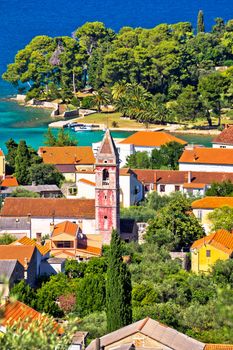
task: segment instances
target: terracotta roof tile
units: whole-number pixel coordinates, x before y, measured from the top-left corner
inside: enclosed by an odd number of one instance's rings
[[[82,178],[77,181],[80,182],[93,186],[96,186],[96,183],[91,181],[84,178]]]
[[[120,144],[133,144],[137,146],[159,147],[165,144],[171,142],[175,142],[173,141],[183,144],[181,145],[185,145],[188,143],[187,142],[170,134],[164,132],[154,131],[139,131],[120,142]]]
[[[192,208],[195,209],[199,209],[197,208],[204,209],[212,209],[219,208],[224,206],[228,206],[233,207],[233,197],[216,197],[212,196],[214,197],[205,197],[196,201],[192,202]]]
[[[224,164],[233,165],[233,149],[214,148],[198,147],[193,148],[195,149],[189,150],[190,149],[185,149],[179,160],[179,163],[186,163],[205,164]]]
[[[222,229],[215,232],[198,240],[197,240],[192,244],[191,249],[196,249],[200,248],[205,244],[209,244],[214,246],[218,249],[223,251],[228,254],[231,255],[233,251],[233,233],[231,233],[227,231]]]
[[[11,326],[20,321],[25,329],[26,327],[27,329],[27,324],[31,321],[42,321],[42,322],[48,318],[32,308],[21,302],[16,300],[17,301],[12,301],[1,305],[0,308],[3,313],[3,316],[1,320],[1,324],[6,327]],[[64,332],[54,320],[54,325],[55,329],[57,329],[59,334],[62,334]]]
[[[52,237],[54,237],[64,233],[74,237],[76,237],[79,226],[75,223],[69,221],[65,221],[55,225],[54,228],[52,235]]]
[[[59,217],[64,218],[68,217],[73,218],[78,218],[95,219],[95,199],[76,199],[54,198],[9,198],[11,197],[5,199],[4,205],[1,211],[1,216],[14,217],[27,217],[29,214],[33,217]]]
[[[202,183],[194,183],[190,182],[192,183],[184,183],[183,186],[185,188],[198,188],[196,189],[204,188],[206,184]]]
[[[18,182],[16,178],[12,176],[6,176],[5,179],[4,178],[1,184],[2,187],[16,187],[18,186]]]
[[[0,148],[0,156],[4,156],[4,154],[2,150]]]
[[[31,259],[35,249],[35,246],[13,245],[0,245],[0,260],[10,260],[14,259],[18,260],[20,264],[24,266],[25,264],[25,260],[26,258],[29,263]]]
[[[92,147],[86,146],[68,146],[64,147],[40,147],[38,151],[38,153],[42,158],[44,163],[51,164],[57,164],[61,165],[68,164],[94,164],[95,162],[94,153],[93,155]]]
[[[151,183],[153,184],[157,183],[168,184],[182,184],[188,182],[189,175],[191,179],[191,183],[206,184],[210,184],[214,182],[220,182],[229,180],[229,181],[233,182],[233,173],[209,172],[186,171],[170,170],[137,169],[133,169],[133,171],[137,176],[138,180],[142,182],[147,184]]]
[[[26,236],[20,238],[12,243],[10,244],[13,245],[18,245],[33,246],[37,247],[37,248],[42,255],[44,255],[48,253],[51,249],[50,248],[50,244],[46,243],[45,245],[41,245],[36,242],[35,240],[31,239]]]
[[[233,126],[228,126],[230,127],[225,128],[221,133],[212,140],[212,143],[217,143],[229,145],[233,145]]]
[[[148,318],[141,320],[110,333],[100,338],[100,347],[109,347],[114,348],[119,342],[121,340],[131,336],[137,333],[141,333],[142,335],[150,338],[163,345],[163,347],[169,348],[175,350],[203,350],[205,345],[205,344],[198,341],[178,331],[160,323],[148,317]],[[95,340],[93,340],[86,349],[89,350],[95,350]]]
[[[206,350],[233,350],[233,344],[206,344],[205,348],[203,349]]]

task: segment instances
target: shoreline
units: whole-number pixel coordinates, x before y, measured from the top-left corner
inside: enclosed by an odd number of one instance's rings
[[[148,129],[144,127],[125,127],[127,128],[121,127],[108,127],[112,131],[127,131],[131,132],[144,131],[162,131],[179,134],[201,135],[210,136],[215,136],[221,133],[221,131],[217,129],[204,130],[192,129],[178,129],[183,126],[175,124],[171,124],[173,125],[168,125],[160,126]],[[15,96],[4,98],[5,101],[13,102],[17,103],[24,108],[33,108],[42,109],[46,111],[54,110],[54,106],[49,107],[44,105],[34,105],[30,103],[25,103],[24,99],[24,95]],[[67,120],[62,119],[49,123],[48,124],[48,128],[63,128],[63,126],[69,123],[81,121],[82,117],[77,117]],[[107,126],[101,123],[99,127],[94,130],[103,130]],[[59,117],[61,116],[57,116],[57,118]],[[89,123],[84,123],[87,124]]]

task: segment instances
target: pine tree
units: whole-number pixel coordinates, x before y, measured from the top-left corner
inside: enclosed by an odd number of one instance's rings
[[[45,136],[45,140],[44,144],[47,146],[51,147],[56,145],[56,138],[53,134],[50,128],[47,129],[49,130],[45,133],[44,138]]]
[[[119,235],[117,231],[113,230],[112,235],[109,253],[108,262],[107,276],[106,287],[106,301],[107,323],[107,328],[109,332],[119,329],[131,323],[132,321],[132,316],[131,293],[132,289],[131,282],[131,276],[126,264],[123,262],[122,255],[121,240]]]
[[[15,139],[11,138],[4,144],[6,144],[7,150],[6,160],[7,162],[7,169],[8,173],[12,174],[15,170],[15,159],[17,154],[17,150],[18,144],[13,140]]]
[[[204,19],[204,15],[202,10],[201,9],[198,13],[197,26],[197,33],[205,32]]]
[[[27,146],[25,141],[21,140],[19,143],[15,160],[15,175],[18,181],[21,185],[25,185],[29,183],[30,181],[30,175],[29,170],[31,163],[30,154]]]

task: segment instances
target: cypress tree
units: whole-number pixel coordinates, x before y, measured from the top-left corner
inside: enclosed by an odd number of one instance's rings
[[[21,185],[25,185],[29,183],[30,181],[30,176],[29,169],[31,164],[29,151],[25,141],[21,140],[19,143],[15,160],[15,175],[18,181]]]
[[[205,32],[204,19],[204,15],[202,10],[201,9],[198,13],[197,26],[197,33]]]
[[[117,231],[113,230],[112,235],[108,259],[107,279],[106,284],[106,302],[107,324],[108,333],[118,329],[119,329],[131,323],[132,321],[132,316],[131,293],[132,289],[131,282],[131,275],[126,265],[123,261],[122,256],[121,240],[119,235]]]

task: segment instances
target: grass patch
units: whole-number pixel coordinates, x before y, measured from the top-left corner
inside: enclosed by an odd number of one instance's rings
[[[122,114],[118,112],[113,112],[115,113],[98,113],[92,114],[83,118],[78,118],[77,120],[83,123],[103,124],[105,127],[109,126],[109,128],[113,128],[112,122],[117,123],[117,128],[134,128],[143,129],[147,128],[145,124],[141,123],[138,122],[134,120],[126,119],[122,118]],[[160,127],[161,126],[157,124],[149,124],[147,129],[152,129]]]

